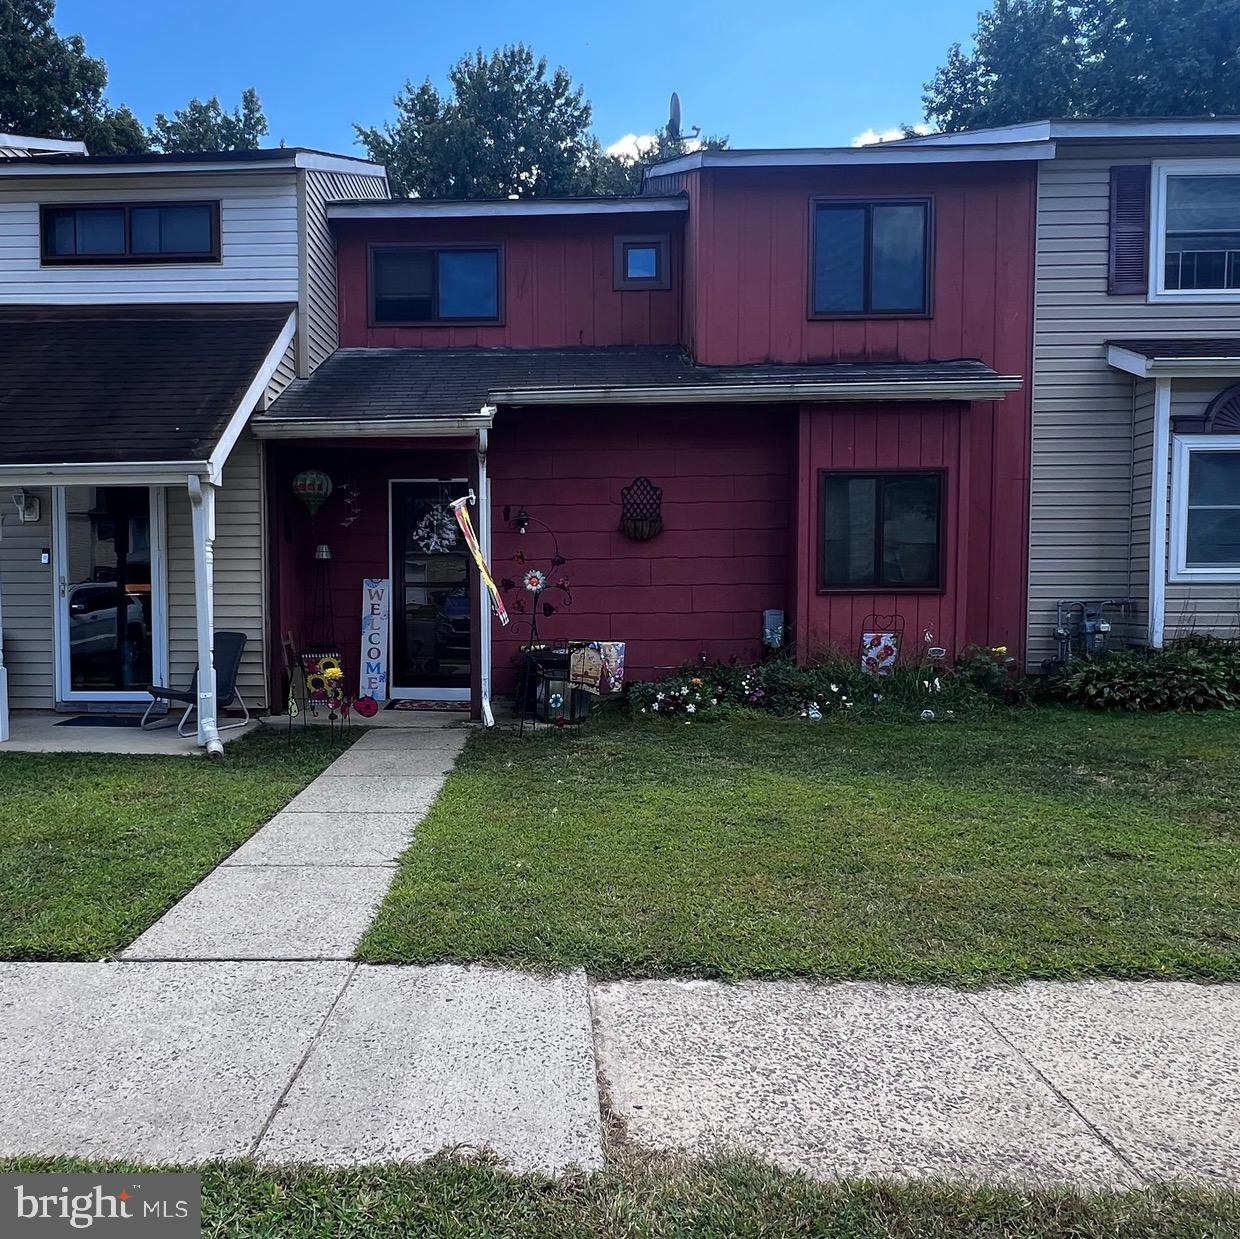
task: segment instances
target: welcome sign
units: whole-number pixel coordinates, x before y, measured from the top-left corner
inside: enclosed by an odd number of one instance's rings
[[[377,702],[387,701],[388,695],[388,655],[390,612],[390,579],[364,579],[363,584],[359,697],[371,697]]]

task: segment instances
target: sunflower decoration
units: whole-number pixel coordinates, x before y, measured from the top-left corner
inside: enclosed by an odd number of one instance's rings
[[[531,569],[524,574],[522,581],[524,588],[532,594],[537,595],[542,593],[547,587],[548,579],[545,573],[538,569]]]

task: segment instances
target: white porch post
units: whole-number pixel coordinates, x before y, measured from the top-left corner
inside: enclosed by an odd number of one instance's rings
[[[213,547],[215,535],[215,486],[193,474],[187,479],[191,509],[193,540],[198,673],[197,678],[197,741],[213,756],[222,754],[223,746],[219,736],[217,721],[216,679],[213,661]]]
[[[2,603],[3,581],[0,577],[0,743],[8,741],[9,734],[8,674],[3,661],[3,620]],[[0,515],[0,544],[3,539],[3,517]]]
[[[1164,645],[1164,624],[1167,565],[1168,503],[1171,414],[1171,379],[1157,378],[1155,383],[1150,525],[1148,597],[1148,644],[1156,649]]]
[[[479,616],[480,630],[479,653],[481,663],[480,672],[481,714],[485,726],[494,727],[494,719],[491,703],[491,661],[492,627],[491,600],[487,589],[479,581]],[[491,507],[487,466],[488,434],[487,429],[479,429],[477,451],[478,468],[477,489],[478,523],[478,539],[485,562],[489,565],[491,556]]]

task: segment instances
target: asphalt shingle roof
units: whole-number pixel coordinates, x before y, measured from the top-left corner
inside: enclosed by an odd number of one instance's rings
[[[0,465],[201,460],[208,457],[289,318],[292,305],[206,306],[109,306],[6,307],[0,311]]]
[[[683,349],[663,347],[620,347],[557,349],[341,349],[307,378],[294,381],[258,420],[269,424],[292,420],[348,421],[420,418],[456,418],[475,414],[498,393],[501,403],[537,404],[538,390],[682,388],[709,403],[713,389],[750,385],[814,383],[924,382],[930,380],[969,382],[999,378],[995,371],[978,360],[915,363],[835,363],[815,365],[757,365],[710,367],[696,365]],[[519,392],[520,399],[503,399]]]
[[[1123,348],[1148,358],[1175,359],[1203,358],[1218,359],[1240,359],[1240,337],[1213,337],[1209,338],[1162,338],[1110,339],[1108,344]]]

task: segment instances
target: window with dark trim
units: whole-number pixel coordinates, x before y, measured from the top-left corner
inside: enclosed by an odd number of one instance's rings
[[[875,316],[917,316],[929,313],[930,202],[926,199],[861,201],[853,200],[815,200],[812,210],[812,259],[810,317]]]
[[[444,247],[394,246],[371,249],[372,321],[377,324],[419,325],[461,323],[499,323],[501,316],[501,275],[500,252],[497,247]]]
[[[943,584],[942,543],[943,474],[936,472],[825,472],[821,472],[820,523],[822,538],[820,589],[896,592],[904,590],[939,590]]]
[[[664,235],[618,236],[614,240],[614,289],[619,291],[648,289],[663,290],[670,288],[669,250],[668,237]]]
[[[219,261],[220,253],[219,202],[142,202],[82,205],[44,205],[41,209],[41,253],[44,264],[153,263]]]

